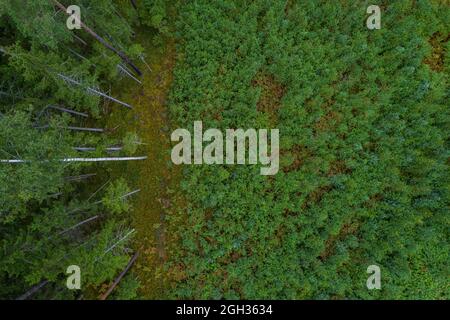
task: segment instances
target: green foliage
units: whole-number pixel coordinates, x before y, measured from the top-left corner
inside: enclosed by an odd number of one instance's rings
[[[3,164],[0,173],[0,191],[1,196],[0,201],[1,212],[0,220],[10,221],[18,214],[24,214],[27,210],[26,204],[32,201],[38,204],[43,203],[50,195],[59,191],[63,183],[61,178],[66,165],[56,160],[69,156],[72,152],[70,147],[71,137],[57,129],[58,121],[54,119],[51,129],[44,132],[42,130],[33,128],[29,115],[22,112],[0,116],[0,154],[2,159],[22,160],[29,161],[23,164]]]
[[[130,207],[124,198],[114,199],[115,194],[122,196],[128,189],[123,180],[116,183],[105,194],[96,181],[92,187],[81,182],[75,182],[68,178],[82,174],[90,164],[60,161],[67,158],[84,157],[74,147],[96,147],[97,151],[86,153],[93,157],[105,157],[105,147],[122,138],[76,131],[68,127],[87,127],[95,124],[95,118],[101,118],[104,109],[100,97],[89,93],[87,89],[92,88],[107,92],[112,80],[117,81],[117,64],[122,60],[83,31],[69,31],[66,27],[66,14],[56,11],[51,0],[21,1],[1,0],[0,8],[0,160],[0,184],[0,298],[15,298],[43,280],[49,283],[32,297],[36,299],[74,299],[77,293],[66,288],[66,268],[73,263],[81,267],[83,295],[95,291],[105,282],[109,282],[126,264],[129,258],[126,246],[131,234],[125,216],[118,217],[115,213],[122,212]],[[123,17],[132,10],[119,11],[117,2],[109,0],[95,1],[79,1],[83,21],[120,50],[138,54],[141,46],[132,43],[132,22],[137,20],[134,13],[128,21]],[[57,106],[87,114],[94,119],[84,118],[53,108]],[[81,84],[75,85],[61,78],[61,74]],[[6,163],[10,160],[24,160],[26,163]],[[88,169],[101,171],[101,165]],[[94,201],[93,196],[106,199]]]
[[[130,155],[134,154],[141,143],[140,139],[139,138],[135,132],[129,132],[124,136],[123,141],[123,150],[126,154],[130,154]]]
[[[106,208],[112,212],[110,213],[117,214],[123,213],[129,211],[130,207],[128,200],[125,196],[130,190],[125,180],[126,179],[121,178],[113,182],[108,188],[102,200]]]
[[[133,300],[137,298],[137,291],[140,285],[140,283],[138,279],[132,274],[126,276],[121,280],[120,285],[112,295],[112,299],[117,300]]]
[[[177,298],[313,299],[361,299],[450,298],[444,284],[448,276],[446,264],[449,255],[446,209],[448,202],[448,51],[443,71],[437,72],[424,62],[434,49],[428,41],[436,34],[449,35],[450,10],[442,3],[431,1],[395,1],[383,6],[381,30],[368,30],[363,23],[368,3],[364,1],[342,3],[326,1],[199,1],[179,4],[178,32],[180,60],[176,68],[170,110],[181,127],[190,127],[193,121],[201,119],[206,127],[223,128],[280,128],[282,170],[274,177],[261,177],[255,167],[230,166],[226,167],[194,166],[185,168],[182,186],[187,198],[188,208],[169,216],[174,227],[183,222],[177,233],[182,244],[171,257],[167,271],[177,269],[182,280],[176,283],[173,296]],[[368,291],[366,268],[372,264],[380,265],[382,272],[382,290]],[[259,111],[260,97],[276,94],[263,91],[282,86],[281,106]],[[272,85],[260,87],[257,80],[261,74],[271,75]],[[217,174],[217,170],[227,170],[229,175]]]
[[[70,38],[70,34],[66,28],[58,28],[54,25],[65,25],[64,15],[55,15],[53,8],[52,2],[47,0],[38,0],[25,2],[13,0],[2,0],[0,13],[7,13],[12,19],[20,34],[20,36],[30,40],[34,43],[39,43],[54,50],[62,43],[67,43]],[[33,13],[32,18],[30,18],[30,13]]]
[[[171,120],[179,127],[190,128],[194,120],[202,120],[205,128],[279,128],[281,137],[280,172],[273,177],[261,176],[256,166],[184,166],[180,187],[186,196],[186,206],[166,215],[175,249],[169,254],[165,272],[176,275],[171,292],[172,298],[234,299],[448,299],[449,222],[448,119],[449,40],[450,11],[443,1],[405,0],[382,2],[382,30],[368,30],[364,24],[368,1],[200,0],[177,2],[177,61],[169,105]],[[129,188],[125,179],[117,179],[104,190],[102,181],[73,184],[68,177],[84,173],[89,164],[69,164],[56,160],[79,156],[74,146],[96,146],[89,156],[104,156],[106,146],[121,144],[125,154],[133,154],[141,142],[133,131],[121,138],[70,131],[67,126],[89,126],[105,114],[101,98],[86,91],[91,87],[107,92],[117,77],[120,58],[81,30],[69,31],[65,26],[66,16],[46,0],[24,1],[0,0],[0,160],[28,160],[21,164],[0,162],[0,298],[14,298],[46,279],[50,283],[32,298],[73,299],[77,294],[65,288],[67,265],[81,266],[83,294],[94,295],[102,285],[113,280],[129,261],[127,243],[133,232],[128,226]],[[159,32],[154,38],[164,42],[169,32],[170,4],[163,0],[140,0],[136,11],[127,0],[80,0],[83,21],[116,48],[138,62],[144,48],[133,41],[133,27],[138,21]],[[132,273],[127,275],[111,298],[134,300],[139,283]],[[382,269],[382,290],[366,290],[367,266],[377,264]],[[88,114],[95,119],[83,119],[51,109],[54,104]],[[109,171],[101,166],[88,167],[97,172]],[[61,75],[81,83],[76,86]]]
[[[168,17],[168,8],[167,1],[163,0],[144,0],[139,3],[139,8],[140,16],[142,20],[143,24],[154,28],[158,30],[162,33],[167,33],[168,31],[167,21]]]

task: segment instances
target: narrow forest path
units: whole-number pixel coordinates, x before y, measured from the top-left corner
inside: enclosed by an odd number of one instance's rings
[[[115,106],[111,109],[108,127],[113,128],[119,134],[126,132],[136,132],[144,144],[140,147],[138,153],[149,156],[147,160],[115,165],[110,172],[111,176],[122,176],[126,173],[125,177],[132,189],[142,189],[132,200],[131,222],[136,231],[133,243],[134,250],[140,250],[140,256],[133,268],[133,273],[138,277],[140,284],[139,298],[150,299],[163,299],[167,293],[165,289],[167,280],[165,275],[161,268],[167,257],[167,244],[166,219],[165,214],[172,205],[169,194],[177,185],[177,168],[171,165],[170,158],[170,126],[167,107],[167,99],[173,76],[173,70],[175,62],[175,44],[173,39],[154,36],[144,31],[137,31],[137,37],[136,42],[142,44],[148,66],[141,65],[144,74],[141,78],[142,85],[130,79],[121,81],[119,87],[113,89],[115,94],[132,105],[134,110],[123,110]]]

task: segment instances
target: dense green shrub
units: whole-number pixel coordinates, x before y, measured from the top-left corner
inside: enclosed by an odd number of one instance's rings
[[[450,9],[436,1],[396,1],[382,4],[382,30],[368,30],[365,25],[367,1],[342,2],[336,1],[222,1],[200,0],[178,5],[179,60],[176,70],[170,110],[181,126],[190,128],[194,120],[202,120],[205,128],[280,128],[282,170],[275,177],[261,177],[255,167],[230,166],[226,167],[194,166],[184,168],[183,188],[189,201],[188,209],[173,216],[174,223],[183,216],[189,227],[183,225],[178,231],[182,243],[167,270],[179,273],[174,298],[317,298],[448,298],[446,261],[448,257],[448,151],[448,42],[443,42],[445,67],[438,72],[425,62],[435,49],[429,43],[432,36],[449,34]],[[380,265],[382,272],[382,290],[369,291],[366,287],[367,267],[373,264]],[[263,91],[282,87],[281,105],[262,112],[258,106],[262,97],[276,93]],[[272,85],[258,86],[262,74],[270,75]]]

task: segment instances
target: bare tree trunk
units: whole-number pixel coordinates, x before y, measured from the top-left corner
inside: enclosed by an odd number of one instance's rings
[[[34,286],[29,290],[17,298],[15,299],[18,300],[25,300],[33,295],[42,288],[50,282],[47,280],[43,280],[38,284]]]
[[[131,109],[132,109],[132,106],[128,104],[106,94],[98,90],[94,89],[90,87],[86,87],[86,90],[91,93],[101,96],[115,102],[120,104]],[[64,80],[70,83],[80,86],[82,86],[82,84],[78,81],[75,80],[60,73],[57,73],[58,76]]]
[[[119,199],[127,198],[128,197],[141,191],[141,189],[137,189],[135,190],[130,192],[126,194],[119,197]],[[103,203],[103,200],[98,200],[100,201],[97,201],[91,204],[93,205],[97,205]],[[98,189],[97,191],[99,191]]]
[[[98,132],[104,132],[104,129],[98,128],[88,128],[80,127],[69,126],[65,127],[57,127],[59,128],[71,130],[77,131],[81,131]],[[42,126],[34,127],[37,129],[44,129],[49,128],[49,125],[46,125]]]
[[[138,10],[137,6],[135,2],[135,0],[130,0],[130,1],[132,5],[135,10]]]
[[[62,127],[71,130],[79,131],[83,131],[98,132],[104,132],[104,129],[98,128],[89,128],[79,127],[70,126],[66,127]]]
[[[90,63],[89,59],[88,59],[82,55],[73,50],[74,49],[68,48],[69,51],[82,60],[89,61]],[[92,66],[96,66],[92,63],[91,64]]]
[[[137,189],[135,190],[130,192],[120,197],[121,199],[126,198],[141,191],[141,189]]]
[[[123,73],[124,73],[132,79],[140,84],[142,84],[142,82],[136,78],[125,68],[120,64],[117,65],[117,66],[119,70]]]
[[[135,232],[135,229],[133,229],[130,231],[124,236],[115,243],[104,252],[104,254],[106,254],[115,248],[119,243],[123,241],[127,238],[133,233]]]
[[[90,178],[91,177],[96,176],[96,174],[94,173],[92,174],[87,174],[76,176],[69,176],[64,178],[68,181],[78,181]]]
[[[50,108],[58,110],[64,112],[76,115],[87,118],[89,115],[85,113],[83,113],[69,109],[58,106],[52,105],[51,104]]]
[[[139,157],[117,157],[95,158],[71,158],[59,159],[55,161],[66,162],[97,162],[118,161],[126,161],[139,160],[143,160],[147,159],[147,156],[143,156]],[[0,163],[24,163],[33,162],[29,160],[27,160],[16,159],[8,160],[4,159],[0,159]],[[48,162],[50,160],[44,160],[44,162]]]
[[[140,56],[141,61],[145,64],[149,71],[152,72],[152,70],[148,64],[147,63],[142,53]]]
[[[84,224],[97,219],[100,216],[96,215],[92,217],[91,217],[80,222],[58,233],[58,235],[61,235],[70,231]]]
[[[56,198],[62,195],[64,193],[61,192],[57,192],[59,193],[50,194],[49,197],[52,198]]]
[[[73,149],[77,151],[83,152],[94,151],[97,149],[93,147],[74,147]],[[110,152],[114,152],[121,151],[122,149],[122,147],[110,147],[105,149],[107,150],[105,151]]]
[[[142,73],[137,66],[134,65],[131,60],[126,54],[119,50],[118,50],[112,46],[96,33],[87,26],[81,21],[80,20],[80,24],[82,28],[107,48],[112,51],[116,54],[134,70],[141,77]],[[65,13],[70,16],[70,13],[67,13],[67,9],[59,2],[56,0],[52,0],[56,5],[59,8]]]
[[[73,36],[78,40],[84,45],[87,46],[87,44],[84,40],[79,37],[74,33],[73,32]]]
[[[121,280],[126,274],[132,266],[138,257],[139,256],[139,252],[136,252],[130,260],[125,268],[119,275],[108,289],[102,296],[101,294],[100,300],[106,300],[107,298],[115,288],[120,282]]]

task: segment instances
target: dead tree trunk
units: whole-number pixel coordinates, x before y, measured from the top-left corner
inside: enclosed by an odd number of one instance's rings
[[[65,180],[68,181],[78,181],[90,178],[91,177],[96,176],[96,174],[94,173],[90,174],[86,174],[77,176],[71,176],[65,177]]]
[[[77,131],[81,131],[98,132],[104,132],[104,129],[98,128],[90,128],[80,127],[69,126],[65,127],[59,127],[57,128],[72,130]],[[49,128],[49,125],[43,125],[45,126],[40,126],[34,127],[37,129],[44,129]]]
[[[80,222],[58,233],[58,235],[61,235],[70,231],[84,224],[97,219],[100,216],[96,215],[92,217],[91,217]]]
[[[85,46],[87,46],[87,43],[82,39],[73,33],[73,36],[78,40]]]
[[[135,229],[133,229],[130,231],[124,236],[115,243],[105,251],[103,255],[107,254],[109,252],[115,248],[118,244],[126,239],[132,234],[135,232]]]
[[[135,77],[125,68],[120,64],[118,64],[117,67],[118,68],[120,72],[125,74],[132,79],[140,84],[142,84],[142,82]]]
[[[50,108],[64,112],[76,115],[87,118],[88,116],[88,114],[80,112],[65,108],[58,106],[52,105],[48,107]]]
[[[139,256],[139,252],[136,252],[130,260],[125,268],[119,275],[108,289],[102,296],[101,294],[100,300],[106,300],[111,293],[120,282],[121,280],[126,274],[132,266],[138,257]]]
[[[43,280],[38,284],[34,286],[29,290],[17,298],[15,299],[18,300],[25,300],[33,295],[50,282],[47,280]]]
[[[128,104],[106,94],[98,90],[94,89],[90,87],[86,87],[86,91],[87,91],[93,94],[98,95],[120,104],[131,109],[132,109],[132,106]],[[65,81],[70,82],[68,83],[74,84],[78,86],[83,86],[80,82],[73,79],[60,73],[56,74]]]
[[[129,197],[134,194],[138,193],[142,190],[141,189],[137,189],[135,190],[130,192],[119,197],[119,199],[123,199]],[[91,204],[93,205],[97,205],[103,203],[103,200],[98,200],[100,201],[97,201]],[[99,190],[96,191],[96,192],[97,193]],[[103,189],[103,186],[102,187]]]
[[[91,128],[79,127],[70,126],[66,127],[62,127],[71,130],[78,131],[82,131],[99,132],[104,132],[104,129],[98,128]]]
[[[93,147],[74,147],[73,149],[77,151],[83,152],[94,151],[97,149]],[[105,149],[108,152],[117,152],[122,150],[122,147],[110,147]]]
[[[141,191],[141,189],[137,189],[135,190],[130,192],[120,197],[121,199],[126,198]]]
[[[117,157],[95,158],[72,158],[58,159],[55,161],[66,162],[98,162],[119,161],[126,161],[139,160],[143,160],[147,159],[147,156],[142,156],[138,157]],[[6,159],[0,159],[0,163],[27,163],[32,162],[31,160],[13,159],[10,160]],[[50,160],[44,160],[44,162],[48,162]]]
[[[133,64],[131,60],[126,54],[119,50],[118,50],[112,46],[105,40],[92,30],[81,21],[80,22],[80,26],[88,33],[108,49],[112,51],[116,54],[126,63],[141,77],[142,73],[138,67]],[[61,3],[56,0],[52,0],[56,5],[59,8],[65,13],[70,16],[70,13],[68,13],[66,7],[64,7]]]
[[[140,57],[141,61],[145,64],[149,71],[152,72],[152,69],[151,68],[147,63],[145,59],[143,54],[141,54]]]
[[[132,5],[135,10],[138,10],[137,6],[135,2],[135,0],[130,0],[130,1]]]

